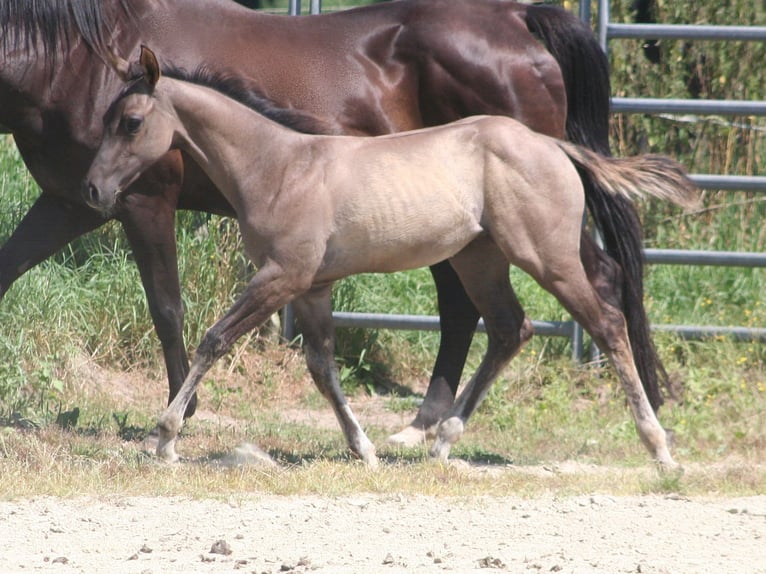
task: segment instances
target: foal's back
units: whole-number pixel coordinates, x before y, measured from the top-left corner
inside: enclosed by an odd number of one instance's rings
[[[308,173],[303,211],[316,225],[318,234],[328,234],[325,272],[339,276],[368,271],[384,272],[429,265],[452,256],[480,234],[488,232],[510,243],[511,235],[525,247],[537,232],[529,227],[529,220],[544,230],[549,224],[552,206],[579,214],[583,208],[583,193],[577,193],[579,178],[571,163],[551,139],[534,133],[520,123],[505,117],[477,116],[439,127],[373,138],[322,137],[311,140],[311,145],[321,148]]]

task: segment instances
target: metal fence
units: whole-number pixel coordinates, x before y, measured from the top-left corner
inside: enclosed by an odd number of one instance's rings
[[[619,39],[680,39],[691,40],[766,41],[766,27],[760,26],[670,25],[658,24],[620,24],[610,22],[609,0],[599,0],[597,34],[603,49],[608,53],[608,41]],[[611,112],[616,113],[663,113],[674,114],[689,113],[701,115],[766,115],[766,101],[695,100],[654,98],[616,98],[612,99]],[[662,249],[647,249],[645,253],[648,264],[661,264],[754,267],[766,267],[766,254],[760,253],[672,250]],[[766,339],[766,328],[660,325],[654,325],[655,330],[675,332],[687,338],[699,338],[729,335],[741,340]],[[766,177],[706,174],[693,174],[692,178],[702,189],[766,192]],[[581,16],[590,16],[581,12]]]
[[[603,49],[608,53],[608,41],[623,38],[661,38],[707,40],[766,41],[766,27],[743,26],[673,25],[649,24],[619,24],[609,22],[609,0],[599,0],[597,34]],[[766,101],[691,100],[658,98],[616,98],[612,99],[611,112],[616,113],[664,113],[673,114],[690,113],[702,115],[766,115]],[[646,261],[651,264],[756,267],[766,267],[766,254],[762,253],[645,249]],[[439,317],[432,316],[368,313],[334,312],[335,327],[412,330],[439,330]],[[655,331],[672,332],[690,340],[721,336],[728,336],[738,340],[766,340],[766,328],[750,328],[734,326],[653,325]],[[766,177],[707,174],[693,174],[692,179],[703,189],[766,192]],[[581,328],[574,322],[533,321],[536,334],[548,336],[562,336],[572,339],[573,355],[579,360],[585,355]],[[292,312],[288,309],[284,318],[284,334],[289,340],[294,336]],[[591,18],[589,2],[581,2],[580,15],[587,22]],[[290,0],[290,14],[300,13],[300,0]],[[320,0],[311,0],[312,14],[321,10]],[[483,331],[484,327],[480,321],[478,330]]]

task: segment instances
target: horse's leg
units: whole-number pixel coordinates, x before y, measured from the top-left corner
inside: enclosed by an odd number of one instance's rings
[[[552,249],[542,249],[536,252],[540,260],[525,262],[524,268],[544,288],[552,293],[593,338],[596,343],[608,357],[614,366],[627,397],[640,438],[657,462],[665,469],[677,467],[668,449],[666,433],[658,421],[641,382],[636,366],[627,331],[625,315],[612,301],[619,301],[619,282],[607,280],[609,273],[588,277],[577,253],[568,245],[551,241]]]
[[[486,238],[476,240],[450,260],[473,303],[482,315],[487,332],[487,351],[477,370],[438,427],[435,441],[430,450],[430,455],[443,461],[447,460],[451,447],[462,435],[465,423],[482,401],[495,378],[533,334],[532,322],[527,319],[510,283],[508,261],[496,245]]]
[[[130,199],[127,208],[121,212],[119,217],[127,236],[141,277],[154,327],[162,347],[169,385],[168,403],[174,399],[189,371],[189,363],[183,338],[184,315],[178,270],[175,228],[175,204],[163,195],[148,195],[135,193],[125,197]],[[196,409],[196,395],[191,398],[184,416],[191,417]]]
[[[304,343],[304,352],[308,368],[319,390],[331,404],[351,450],[370,467],[374,467],[378,464],[374,446],[368,438],[352,412],[341,389],[337,365],[334,358],[335,339],[331,308],[331,285],[326,285],[314,289],[293,301],[293,306],[300,325]]]
[[[98,213],[87,207],[62,200],[55,196],[43,193],[36,201],[16,228],[11,236],[0,249],[0,300],[4,296],[14,281],[28,270],[49,257],[76,238],[103,225],[105,219]]]
[[[436,284],[441,336],[439,350],[424,400],[414,420],[404,429],[388,438],[388,442],[404,446],[414,446],[422,443],[434,434],[436,426],[444,415],[452,406],[456,393],[479,316],[478,312],[472,303],[454,270],[448,262],[443,262],[429,268]]]
[[[157,447],[157,455],[164,460],[172,462],[178,459],[175,449],[175,441],[183,423],[183,417],[200,381],[216,360],[228,352],[236,341],[244,334],[259,326],[275,312],[293,299],[300,291],[295,280],[283,271],[280,265],[272,262],[263,266],[250,281],[244,291],[225,315],[210,328],[206,332],[195,354],[188,374],[176,395],[158,421],[159,433],[159,441]]]

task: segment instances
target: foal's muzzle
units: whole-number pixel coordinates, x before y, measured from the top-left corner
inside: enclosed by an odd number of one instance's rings
[[[93,208],[106,213],[110,212],[113,209],[118,193],[108,194],[103,193],[101,189],[97,185],[90,181],[83,182],[81,193],[86,204]]]

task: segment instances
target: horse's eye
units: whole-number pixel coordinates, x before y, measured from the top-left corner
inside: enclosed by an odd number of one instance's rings
[[[127,116],[123,118],[123,122],[124,128],[127,134],[132,135],[136,135],[141,127],[143,122],[143,118],[139,116]]]

